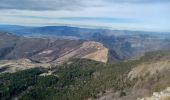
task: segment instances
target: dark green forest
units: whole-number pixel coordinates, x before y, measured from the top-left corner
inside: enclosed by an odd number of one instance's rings
[[[72,60],[71,63],[65,63],[64,65],[60,66],[56,66],[49,69],[38,68],[30,69],[13,73],[9,73],[1,74],[0,77],[0,96],[1,100],[4,100],[18,98],[21,100],[50,100],[54,99],[61,100],[79,100],[86,99],[90,97],[95,98],[97,98],[97,94],[101,92],[104,93],[106,89],[113,88],[117,91],[120,91],[120,96],[123,96],[127,94],[123,91],[127,88],[131,87],[132,83],[132,82],[125,77],[124,76],[132,69],[135,64],[139,63],[138,61],[134,61],[122,62],[114,64],[106,64],[94,61],[83,59],[75,59],[77,60]],[[48,72],[49,70],[54,72],[53,73],[52,75],[45,76],[41,76],[40,74]]]
[[[20,71],[13,73],[0,73],[0,100],[9,100],[17,98],[20,100],[82,100],[90,98],[94,99],[99,97],[98,94],[104,94],[111,89],[118,94],[119,97],[123,97],[129,95],[130,91],[136,87],[136,90],[144,88],[148,88],[151,94],[155,91],[159,91],[169,86],[170,85],[169,70],[161,71],[163,72],[158,72],[154,75],[149,75],[149,72],[146,76],[137,78],[131,80],[127,77],[129,72],[135,67],[144,63],[148,64],[149,63],[153,63],[167,59],[169,59],[169,52],[163,52],[159,51],[157,52],[149,52],[145,54],[142,58],[138,60],[134,60],[124,61],[112,64],[107,63],[103,63],[85,59],[74,59],[67,62],[59,66],[53,66],[47,69],[40,67],[38,67],[31,69]],[[41,75],[48,72],[53,72],[49,75]]]

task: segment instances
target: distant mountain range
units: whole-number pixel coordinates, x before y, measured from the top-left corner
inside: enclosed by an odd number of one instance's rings
[[[67,47],[68,42],[69,45],[68,47],[77,47],[77,46],[81,47],[80,45],[85,42],[81,42],[83,41],[94,41],[97,43],[102,43],[104,47],[108,49],[108,62],[113,62],[113,60],[121,60],[130,59],[134,58],[139,57],[145,53],[146,52],[151,51],[162,50],[166,50],[170,48],[170,34],[166,33],[147,32],[137,31],[117,30],[97,29],[91,29],[74,27],[64,26],[50,26],[38,27],[10,25],[0,25],[0,31],[3,32],[10,33],[14,35],[14,37],[18,36],[24,38],[22,41],[18,41],[26,45],[32,45],[26,50],[31,49],[40,48],[37,52],[43,49],[47,49],[49,44],[49,41],[52,41],[57,40],[52,44],[55,44],[59,48]],[[61,42],[61,41],[65,43],[64,41],[68,41],[66,44],[61,44],[57,45],[57,44]],[[15,43],[16,41],[8,40],[11,41],[7,43]],[[39,47],[41,48],[34,46],[33,45],[33,44],[41,46]],[[6,39],[4,38],[1,36],[2,39]],[[57,48],[53,47],[51,47],[55,49]],[[21,47],[23,46],[19,46],[17,47]],[[2,48],[0,48],[1,50],[2,52]],[[79,43],[79,45],[76,44]]]
[[[170,34],[165,32],[153,32],[137,31],[121,30],[117,30],[101,29],[97,29],[83,28],[67,26],[45,26],[41,27],[35,26],[28,26],[10,25],[0,25],[0,31],[2,32],[6,32],[13,33],[13,34],[34,37],[52,37],[65,38],[69,38],[86,39],[95,38],[96,35],[111,36],[131,35],[151,36],[162,38],[170,38]]]

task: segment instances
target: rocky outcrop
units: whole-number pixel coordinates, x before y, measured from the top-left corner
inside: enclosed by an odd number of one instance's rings
[[[169,70],[170,68],[170,60],[166,60],[164,61],[159,61],[152,63],[143,63],[139,65],[136,67],[131,71],[130,72],[128,76],[132,79],[135,78],[144,77],[148,74],[151,75],[158,74],[156,73],[161,72],[165,70]]]
[[[108,49],[101,44],[102,43],[91,41],[87,41],[89,42],[85,42],[78,48],[76,48],[71,50],[67,53],[63,54],[63,56],[58,58],[59,59],[54,60],[57,62],[63,61],[67,60],[71,58],[84,58],[93,60],[102,62],[106,63],[108,60]]]
[[[154,92],[152,96],[150,97],[139,98],[136,100],[170,100],[170,87],[169,87],[163,91],[159,92]]]
[[[153,52],[147,53],[141,58],[139,64],[138,64],[129,72],[128,76],[130,79],[130,80],[135,82],[135,83],[132,88],[132,94],[130,95],[134,95],[141,98],[138,98],[138,100],[170,100],[170,96],[169,94],[170,92],[166,92],[166,90],[161,92],[153,92],[156,91],[160,91],[170,86],[169,81],[170,83],[170,77],[169,79],[170,71],[170,61],[169,56],[170,58],[170,52],[168,51],[156,51],[158,52]],[[150,94],[153,93],[153,96],[149,97],[148,95]],[[170,88],[166,89],[169,91]]]

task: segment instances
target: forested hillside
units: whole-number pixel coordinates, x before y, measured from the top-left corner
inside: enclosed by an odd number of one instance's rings
[[[153,75],[147,73],[143,75],[143,73],[139,76],[135,76],[132,72],[137,71],[133,69],[137,69],[144,64],[149,67],[148,65],[161,62],[161,59],[165,59],[169,61],[168,56],[168,50],[166,54],[161,52],[147,53],[145,56],[138,60],[128,61],[121,62],[113,64],[106,64],[98,62],[85,59],[74,59],[68,62],[67,62],[60,66],[54,66],[47,69],[37,68],[21,71],[14,73],[9,73],[1,74],[0,87],[0,95],[2,100],[14,98],[18,98],[22,100],[47,100],[51,99],[58,100],[72,100],[99,99],[107,97],[111,96],[110,98],[117,100],[120,99],[124,100],[126,97],[126,100],[134,100],[136,98],[151,94],[156,91],[160,91],[164,89],[170,85],[170,78],[168,77],[169,73],[170,63],[166,63],[166,67],[158,65],[159,68],[163,67],[162,70],[156,70]],[[144,70],[146,72],[150,72],[149,68]],[[147,57],[150,61],[146,60],[142,60]],[[146,89],[146,93],[142,93],[145,91]],[[132,79],[132,74],[134,75]]]

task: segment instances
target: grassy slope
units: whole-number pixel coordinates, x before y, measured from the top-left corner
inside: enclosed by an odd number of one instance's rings
[[[136,83],[134,87],[134,88],[139,89],[143,89],[148,90],[148,92],[152,94],[152,93],[156,91],[160,91],[163,90],[169,86],[170,86],[170,55],[170,51],[158,51],[154,52],[149,52],[144,55],[140,60],[141,60],[141,64],[138,65],[132,70],[135,71],[139,74],[136,75]]]

